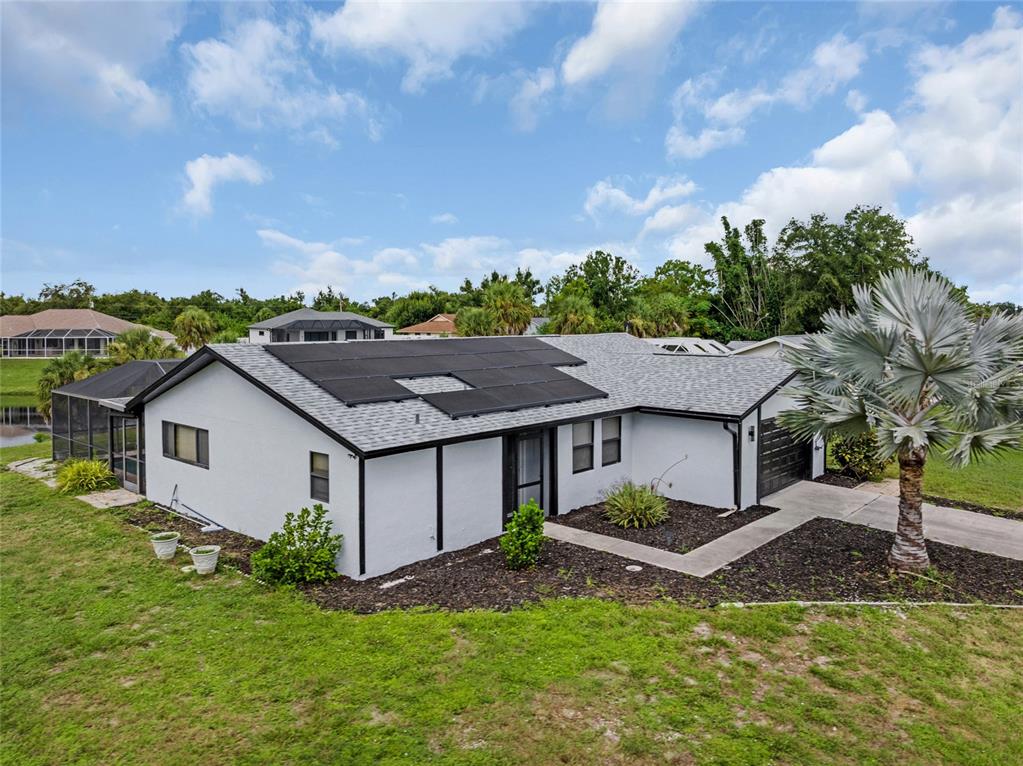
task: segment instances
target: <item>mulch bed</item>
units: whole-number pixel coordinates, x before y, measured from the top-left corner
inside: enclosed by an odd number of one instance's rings
[[[862,481],[851,476],[836,472],[830,471],[826,472],[812,480],[819,483],[847,488],[854,488],[860,485]]]
[[[203,525],[166,511],[156,506],[139,504],[115,509],[128,522],[149,531],[174,531],[180,534],[179,544],[188,547],[203,545],[221,545],[220,561],[234,566],[247,574],[251,572],[250,555],[264,544],[260,541],[240,533],[227,530],[208,532],[200,531]]]
[[[636,573],[625,568],[637,562],[567,543],[547,541],[536,567],[522,571],[507,570],[496,538],[401,568],[386,575],[362,581],[339,577],[329,583],[302,587],[304,594],[321,607],[367,613],[396,608],[489,609],[505,610],[544,599],[562,597],[591,597],[637,604],[666,598],[699,607],[721,603],[787,600],[885,600],[979,602],[1023,604],[1023,562],[932,542],[928,546],[935,573],[927,578],[892,574],[885,561],[893,536],[883,531],[829,519],[814,519],[706,578],[695,578],[645,565]],[[149,529],[180,531],[184,545],[204,543],[222,545],[222,558],[248,573],[248,556],[263,543],[234,532],[201,533],[198,525],[155,508],[128,507],[120,512],[130,522]]]
[[[684,553],[694,549],[762,517],[777,512],[777,508],[766,506],[755,506],[720,517],[728,510],[668,499],[669,518],[663,523],[646,529],[622,528],[604,519],[604,503],[585,506],[548,520],[560,524],[675,552]]]

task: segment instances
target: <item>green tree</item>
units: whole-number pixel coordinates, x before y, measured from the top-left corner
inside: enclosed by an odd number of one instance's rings
[[[549,306],[550,319],[547,324],[547,331],[556,334],[583,334],[596,332],[598,325],[595,309],[587,297],[570,292],[564,292],[552,300]]]
[[[623,258],[598,250],[589,254],[581,264],[570,266],[563,276],[553,278],[548,287],[548,305],[554,297],[567,289],[574,292],[580,288],[584,290],[599,319],[608,321],[622,328],[640,273]]]
[[[777,258],[788,265],[781,332],[815,332],[821,329],[826,311],[852,305],[854,284],[874,284],[883,273],[898,269],[926,265],[906,229],[905,221],[881,211],[879,207],[857,206],[846,214],[841,222],[831,222],[824,214],[815,214],[805,222],[792,219],[779,234],[776,247]]]
[[[53,359],[44,366],[37,383],[37,410],[49,421],[51,414],[51,394],[53,390],[78,380],[82,380],[104,369],[109,366],[109,362],[97,359],[79,351],[73,351]]]
[[[339,292],[335,292],[332,286],[328,285],[326,290],[320,290],[313,299],[312,308],[318,311],[343,311],[346,303],[345,296]]]
[[[672,292],[658,292],[648,296],[639,296],[634,300],[632,312],[627,323],[629,332],[640,337],[659,337],[687,335],[689,326],[689,305],[686,299]]]
[[[216,329],[214,322],[208,312],[198,307],[191,306],[180,313],[173,323],[173,332],[181,348],[187,351],[197,349],[209,342],[215,333]]]
[[[715,306],[730,337],[757,339],[777,334],[780,322],[781,297],[785,270],[769,256],[767,236],[764,231],[765,222],[761,219],[754,220],[741,231],[731,225],[726,217],[722,217],[724,236],[720,242],[705,243],[705,251],[713,258],[717,288]]]
[[[473,337],[493,335],[497,334],[497,321],[491,312],[484,308],[472,306],[465,306],[458,311],[456,315],[455,324],[458,335],[462,337]]]
[[[505,335],[520,335],[528,326],[533,314],[533,307],[521,286],[514,282],[502,281],[490,283],[484,291],[483,300],[483,308],[493,316],[498,334]]]
[[[446,311],[450,296],[434,287],[427,291],[414,291],[405,296],[395,299],[387,312],[386,321],[393,325],[397,329],[426,321],[438,314]]]
[[[136,328],[122,333],[116,337],[108,344],[107,349],[108,356],[117,364],[122,364],[132,360],[163,359],[176,358],[181,356],[181,351],[172,344],[153,334],[147,328]]]
[[[899,519],[889,562],[896,569],[920,572],[930,566],[922,526],[922,477],[929,452],[936,448],[943,450],[953,465],[962,466],[978,456],[1023,446],[1023,316],[996,312],[986,319],[971,322],[965,307],[956,299],[950,282],[923,269],[906,269],[883,274],[875,286],[856,286],[850,310],[830,310],[825,316],[823,333],[810,336],[802,348],[785,352],[785,357],[801,374],[789,393],[802,408],[782,413],[779,420],[800,437],[873,431],[878,441],[878,459],[896,456],[899,464]]]
[[[95,291],[95,287],[82,279],[78,279],[70,283],[63,283],[51,285],[46,283],[39,294],[39,300],[42,305],[41,308],[90,308]]]

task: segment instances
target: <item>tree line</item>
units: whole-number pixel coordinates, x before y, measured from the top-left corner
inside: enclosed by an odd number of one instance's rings
[[[805,220],[792,219],[771,243],[764,219],[754,219],[740,229],[723,217],[721,239],[704,244],[709,267],[671,258],[645,276],[621,256],[598,250],[544,284],[527,269],[510,274],[493,273],[476,284],[467,278],[455,292],[434,287],[357,302],[330,287],[308,299],[301,291],[259,300],[240,287],[230,298],[208,289],[188,297],[165,298],[154,292],[137,290],[100,294],[86,281],[44,286],[37,298],[0,294],[0,314],[25,314],[48,308],[90,308],[137,323],[173,332],[187,348],[207,342],[229,342],[246,335],[248,325],[308,305],[317,310],[346,310],[383,320],[399,328],[422,322],[440,313],[454,314],[459,335],[521,334],[534,316],[548,317],[544,332],[571,333],[626,331],[639,336],[689,335],[723,340],[757,340],[777,335],[820,331],[826,311],[851,305],[853,284],[874,284],[884,272],[928,265],[907,231],[905,221],[874,207],[857,206],[838,221],[818,213]],[[1013,314],[1023,310],[1014,304],[971,304],[964,287],[953,291],[975,316],[987,316],[996,308]]]

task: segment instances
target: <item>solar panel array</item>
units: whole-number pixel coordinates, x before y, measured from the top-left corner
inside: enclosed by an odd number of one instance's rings
[[[470,385],[473,389],[423,394],[422,398],[453,418],[606,397],[606,393],[557,369],[553,365],[582,365],[585,361],[534,338],[515,337],[436,340],[370,341],[343,343],[269,344],[267,351],[347,405],[410,399],[419,396],[393,379],[450,375]]]

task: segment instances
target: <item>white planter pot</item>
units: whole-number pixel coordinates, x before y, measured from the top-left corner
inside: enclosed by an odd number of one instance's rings
[[[151,535],[150,540],[157,558],[163,560],[169,560],[173,558],[176,552],[180,535],[179,533],[170,533],[164,532]]]
[[[189,551],[197,574],[209,574],[214,572],[216,568],[221,548],[220,546],[206,545],[191,548]]]

